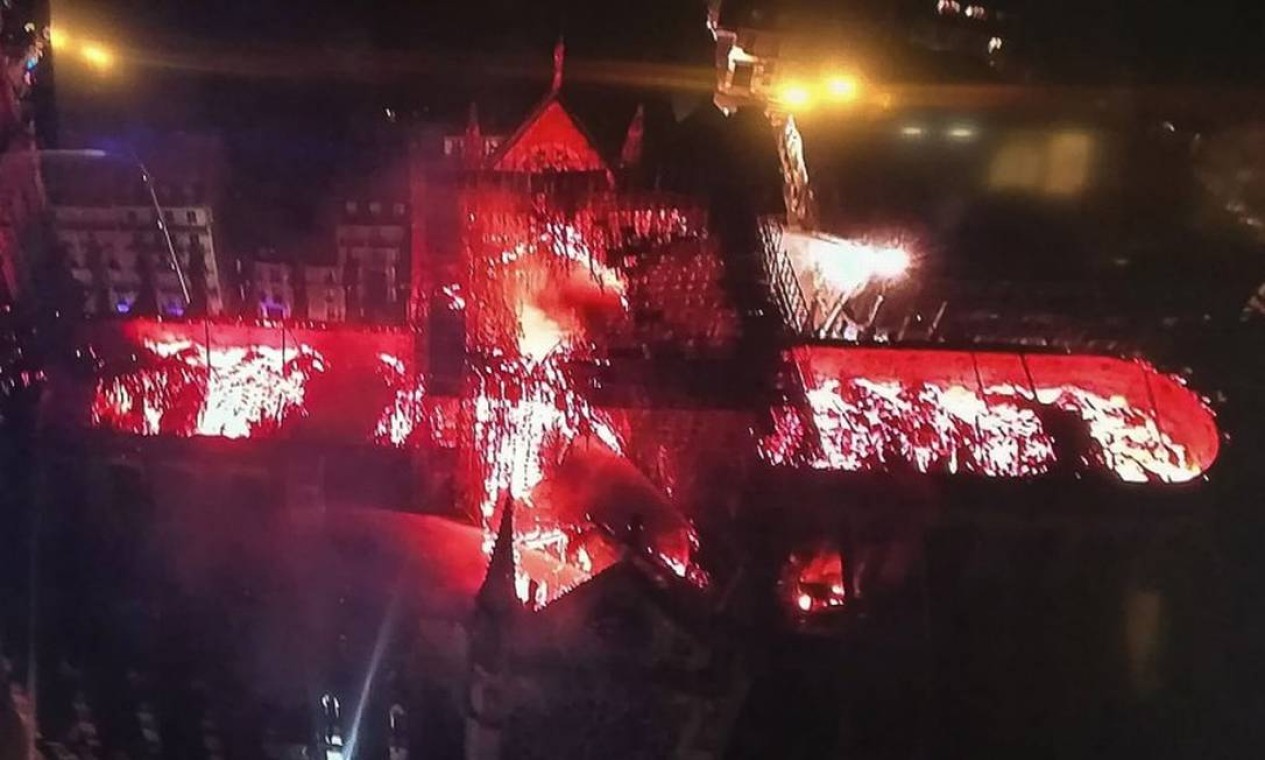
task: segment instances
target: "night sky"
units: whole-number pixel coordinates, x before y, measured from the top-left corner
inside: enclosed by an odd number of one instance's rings
[[[120,69],[105,79],[53,62],[62,142],[82,143],[113,134],[140,145],[149,134],[180,130],[216,132],[228,143],[236,188],[268,210],[247,226],[277,223],[290,228],[309,227],[324,191],[348,162],[381,142],[388,109],[407,123],[461,120],[471,100],[479,101],[481,115],[499,129],[515,123],[547,88],[553,43],[561,33],[567,39],[569,96],[583,95],[586,70],[643,72],[662,64],[699,87],[669,90],[635,81],[612,95],[611,119],[623,119],[621,98],[673,100],[672,108],[686,113],[707,102],[714,43],[704,27],[704,0],[639,0],[635,2],[586,2],[582,0],[415,0],[411,2],[280,2],[273,0],[53,0],[53,24],[68,33],[107,40],[119,50]],[[1113,88],[1125,85],[1256,84],[1265,76],[1265,11],[1260,3],[1226,0],[1201,3],[1141,0],[1038,2],[1031,0],[996,0],[993,6],[1019,13],[1015,44],[1029,53],[1033,80]],[[928,14],[934,0],[896,0],[894,18],[907,20]],[[854,5],[887,14],[891,4],[859,0]],[[599,95],[612,89],[589,87]]]
[[[597,2],[581,0],[415,0],[411,2],[279,2],[275,0],[77,0],[51,0],[54,23],[60,28],[109,40],[132,60],[125,82],[115,82],[91,109],[97,122],[149,120],[172,126],[234,126],[234,120],[307,118],[307,107],[317,107],[326,117],[361,106],[379,109],[385,103],[404,111],[445,106],[444,91],[460,89],[463,100],[475,89],[503,86],[518,88],[546,79],[553,40],[564,34],[573,66],[596,62],[676,64],[706,73],[712,53],[703,0],[641,0],[637,2]],[[1016,13],[1015,44],[1031,58],[1032,79],[1109,86],[1148,84],[1258,83],[1265,73],[1265,6],[1246,0],[1215,0],[1199,3],[1164,0],[1066,1],[996,0],[988,5]],[[909,19],[930,14],[934,0],[854,0],[849,4],[885,18]],[[78,82],[61,80],[58,91],[64,111],[79,109]]]

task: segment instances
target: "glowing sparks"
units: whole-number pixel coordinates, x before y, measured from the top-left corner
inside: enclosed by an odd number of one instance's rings
[[[533,567],[520,563],[517,587],[519,598],[533,605],[546,604],[614,562],[618,553],[589,517],[562,513],[539,489],[559,469],[575,445],[592,445],[623,458],[624,438],[612,419],[594,407],[573,387],[564,370],[568,363],[592,350],[590,324],[596,315],[620,315],[628,310],[627,285],[622,273],[605,263],[610,241],[581,223],[554,221],[539,225],[508,225],[484,233],[490,260],[475,261],[468,298],[476,327],[473,342],[483,361],[474,368],[472,386],[465,392],[474,496],[485,533],[485,550],[491,552],[497,507],[506,495],[516,500],[515,543],[522,556],[549,560]],[[637,238],[672,237],[685,234],[680,213],[636,214],[620,225]],[[681,551],[651,550],[670,572],[697,583],[703,579],[690,560],[696,542],[678,541]]]
[[[964,472],[1001,477],[1022,477],[1047,472],[1057,464],[1059,447],[1049,423],[1051,413],[1061,412],[1084,423],[1084,434],[1096,452],[1080,447],[1080,455],[1095,459],[1087,464],[1104,468],[1126,481],[1186,482],[1202,471],[1188,456],[1186,448],[1158,429],[1150,414],[1131,405],[1121,396],[1105,397],[1075,386],[1039,387],[1035,402],[1028,391],[1009,385],[989,386],[982,397],[976,389],[959,385],[911,384],[894,381],[877,382],[864,378],[829,379],[806,390],[819,450],[806,464],[819,469],[858,471],[907,466],[920,472]],[[774,432],[761,441],[761,453],[774,464],[791,463],[796,439],[804,434],[804,426],[793,414],[783,409],[775,413]]]
[[[473,400],[473,444],[481,489],[479,508],[485,530],[485,551],[490,554],[494,538],[495,508],[506,493],[521,505],[516,514],[515,538],[518,549],[531,549],[579,572],[581,580],[600,570],[587,550],[582,557],[571,542],[587,528],[560,517],[544,503],[537,503],[536,490],[578,437],[588,434],[616,453],[622,453],[623,443],[608,419],[593,410],[580,396],[571,390],[555,364],[550,362],[531,368],[521,364],[506,364],[478,381]],[[547,603],[571,588],[529,571],[520,563],[517,586],[520,599],[539,606]],[[531,598],[532,581],[537,589],[535,598]]]
[[[442,287],[441,292],[447,300],[448,308],[454,311],[461,311],[465,309],[465,300],[461,293],[461,289],[459,284],[453,283]]]
[[[852,298],[872,284],[888,283],[905,277],[914,264],[914,258],[908,245],[898,240],[883,240],[847,239],[821,233],[808,233],[797,230],[782,231],[783,249],[806,297],[813,302],[831,303]]]
[[[476,450],[480,452],[484,471],[481,511],[490,530],[494,510],[502,495],[507,493],[530,507],[523,514],[530,514],[534,490],[546,476],[547,453],[562,453],[580,434],[589,434],[619,455],[624,445],[607,417],[598,413],[580,396],[572,390],[556,364],[550,362],[529,372],[525,366],[504,365],[501,370],[480,381],[474,400],[473,431]]]
[[[793,603],[795,609],[802,613],[813,613],[844,606],[848,600],[844,579],[844,557],[834,546],[823,545],[806,552],[797,552],[792,555],[782,574],[781,584],[784,598]]]
[[[92,409],[93,424],[140,435],[214,436],[228,438],[246,438],[275,431],[289,420],[305,415],[306,386],[312,375],[325,371],[324,358],[305,344],[283,354],[279,349],[264,345],[207,349],[187,341],[152,341],[146,345],[151,361],[132,372],[99,382]]]
[[[424,384],[421,378],[410,378],[404,362],[391,354],[382,354],[378,357],[382,364],[381,372],[388,385],[395,392],[391,402],[382,412],[374,430],[374,440],[380,443],[388,443],[394,446],[403,446],[410,440],[415,430],[425,423],[427,410]]]
[[[911,260],[908,251],[899,246],[874,244],[848,240],[839,240],[830,245],[815,246],[810,249],[814,270],[823,282],[836,292],[849,293],[857,291],[872,280],[897,278],[907,271]]]
[[[520,312],[520,324],[521,328],[518,342],[520,353],[534,363],[542,361],[563,343],[568,336],[567,331],[544,311],[533,303],[523,303]]]

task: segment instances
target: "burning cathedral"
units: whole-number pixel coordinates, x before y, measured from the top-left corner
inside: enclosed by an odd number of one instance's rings
[[[131,321],[94,329],[88,340],[100,370],[78,423],[127,440],[201,439],[278,453],[281,499],[297,508],[316,500],[333,510],[334,497],[314,483],[344,460],[400,462],[410,475],[394,507],[424,513],[416,553],[434,570],[417,571],[417,584],[451,589],[462,624],[444,647],[463,663],[447,685],[461,712],[465,757],[721,757],[732,742],[759,678],[804,669],[756,653],[800,639],[905,641],[912,629],[896,610],[926,583],[925,534],[939,520],[987,523],[1009,507],[1035,509],[1070,489],[1137,505],[1191,494],[1218,456],[1219,433],[1210,409],[1183,381],[1140,361],[1116,356],[936,342],[934,325],[918,340],[874,333],[872,326],[903,280],[917,277],[921,252],[911,243],[843,238],[812,227],[804,214],[762,219],[748,209],[663,190],[639,172],[648,126],[644,110],[631,112],[618,153],[602,150],[565,104],[561,49],[550,89],[514,132],[491,135],[473,108],[464,132],[444,137],[443,161],[412,167],[413,203],[435,209],[414,224],[408,328],[375,328],[313,324]],[[777,121],[789,207],[809,197],[794,122]]]

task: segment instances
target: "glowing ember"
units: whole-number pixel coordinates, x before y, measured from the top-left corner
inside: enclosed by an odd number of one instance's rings
[[[623,458],[624,442],[610,417],[594,409],[572,386],[562,367],[591,349],[590,325],[596,320],[627,312],[626,285],[621,274],[606,264],[604,238],[583,235],[578,224],[552,221],[503,231],[483,238],[492,253],[491,261],[473,260],[471,298],[473,350],[486,359],[473,373],[473,387],[467,392],[473,492],[485,531],[485,550],[491,551],[498,516],[493,513],[508,493],[520,506],[515,513],[516,548],[549,558],[572,571],[569,581],[520,564],[517,587],[520,598],[543,605],[607,566],[618,557],[607,536],[596,535],[590,516],[567,513],[540,492],[540,486],[557,471],[573,448],[582,441]],[[690,577],[690,542],[684,541],[684,553],[658,551],[665,565],[682,577]]]
[[[1034,390],[1012,383],[966,385],[947,381],[918,381],[912,372],[879,380],[866,376],[831,376],[808,367],[805,393],[817,440],[807,441],[805,421],[790,407],[773,410],[773,431],[760,442],[760,453],[773,464],[805,464],[814,468],[849,471],[908,468],[923,472],[963,472],[1002,477],[1021,477],[1050,471],[1056,464],[1077,469],[1088,466],[1106,469],[1125,481],[1186,482],[1205,470],[1208,458],[1192,456],[1189,446],[1158,426],[1154,410],[1134,404],[1122,393],[1105,393],[1070,382],[1051,386],[1038,381]],[[942,363],[958,358],[945,352],[939,358]],[[869,356],[857,352],[858,363]],[[1118,362],[1125,369],[1136,366]]]
[[[834,608],[842,608],[848,600],[844,577],[844,558],[838,549],[830,545],[821,545],[810,551],[797,552],[791,556],[782,573],[781,582],[783,599],[801,613],[819,612]]]
[[[549,224],[534,243],[521,243],[503,252],[497,278],[503,290],[504,305],[514,313],[518,355],[531,362],[540,362],[559,348],[569,348],[585,338],[584,319],[595,304],[609,304],[626,311],[625,283],[618,273],[604,264],[599,256],[572,225]]]
[[[540,512],[533,510],[533,492],[544,478],[549,461],[555,462],[571,443],[582,434],[591,435],[616,453],[622,453],[623,445],[608,418],[594,411],[582,397],[572,391],[555,363],[547,362],[530,370],[524,365],[509,362],[481,381],[474,399],[473,432],[475,449],[481,454],[479,463],[483,471],[480,511],[486,526],[492,526],[495,506],[506,492],[528,507],[518,513],[523,518],[540,517]]]
[[[382,413],[374,429],[374,438],[376,442],[400,446],[408,442],[417,428],[425,423],[426,416],[424,383],[421,378],[410,378],[403,361],[389,354],[382,354],[378,357],[382,363],[381,371],[388,384],[394,391],[392,402]]]
[[[305,344],[284,352],[266,345],[206,348],[185,340],[147,341],[148,356],[144,367],[99,383],[91,412],[94,424],[136,434],[246,438],[275,431],[292,418],[305,416],[306,385],[312,376],[325,370],[323,357]]]
[[[1043,472],[1053,460],[1053,449],[1034,411],[1007,404],[987,406],[967,389],[956,387],[946,390],[930,385],[908,388],[896,383],[876,383],[860,377],[841,382],[832,380],[808,391],[808,399],[820,437],[820,454],[810,463],[814,468],[856,471],[908,464],[920,471],[971,472],[1003,476],[1018,476]],[[770,455],[783,449],[776,441],[764,450]]]

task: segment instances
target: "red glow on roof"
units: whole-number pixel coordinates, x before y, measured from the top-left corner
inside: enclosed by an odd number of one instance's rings
[[[526,173],[607,171],[607,166],[577,123],[555,98],[550,98],[538,110],[506,143],[501,152],[493,159],[492,166],[494,170]]]
[[[307,345],[296,345],[289,354],[267,345],[233,346],[201,346],[186,340],[158,340],[146,342],[145,367],[139,371],[101,381],[92,407],[93,423],[132,433],[213,436],[227,438],[246,438],[276,430],[292,418],[305,415],[306,387],[311,376],[324,371],[324,358]]]
[[[498,507],[507,495],[519,505],[514,514],[515,546],[547,555],[580,575],[575,577],[535,574],[521,564],[517,585],[520,597],[535,604],[547,603],[613,562],[620,552],[611,539],[612,531],[625,527],[631,515],[609,513],[598,489],[582,486],[583,473],[603,468],[619,481],[646,480],[632,466],[618,472],[611,462],[626,462],[623,433],[609,415],[594,407],[573,387],[564,370],[565,363],[592,350],[591,325],[627,312],[623,276],[606,264],[603,238],[585,234],[578,225],[557,222],[486,227],[481,238],[491,256],[472,267],[470,311],[479,325],[470,335],[471,349],[483,359],[474,365],[464,397],[467,419],[463,449],[469,453],[465,490],[484,526],[487,550],[491,552]],[[650,548],[679,575],[688,575],[692,548],[688,523],[678,519],[671,530],[653,532]],[[645,510],[665,504],[652,488],[637,503]]]
[[[798,348],[792,353],[803,382],[812,420],[804,420],[790,406],[773,410],[775,431],[760,442],[761,453],[774,464],[805,464],[814,468],[852,471],[911,468],[921,472],[966,472],[1007,478],[1038,474],[1062,467],[1097,467],[1128,481],[1181,482],[1196,478],[1214,462],[1219,444],[1213,416],[1200,399],[1176,380],[1144,364],[1103,357],[888,349],[817,348]]]
[[[841,608],[847,603],[848,597],[845,585],[844,558],[837,548],[828,544],[819,546],[810,551],[797,552],[792,555],[782,573],[783,598],[801,613],[819,612],[830,609]]]
[[[384,415],[398,367],[386,367],[383,358],[412,355],[413,338],[405,333],[342,328],[293,328],[276,324],[250,325],[133,320],[122,323],[104,323],[93,328],[90,338],[105,367],[91,404],[92,425],[133,434],[238,438],[265,438],[302,427],[308,437],[344,440],[370,439],[374,422]]]

